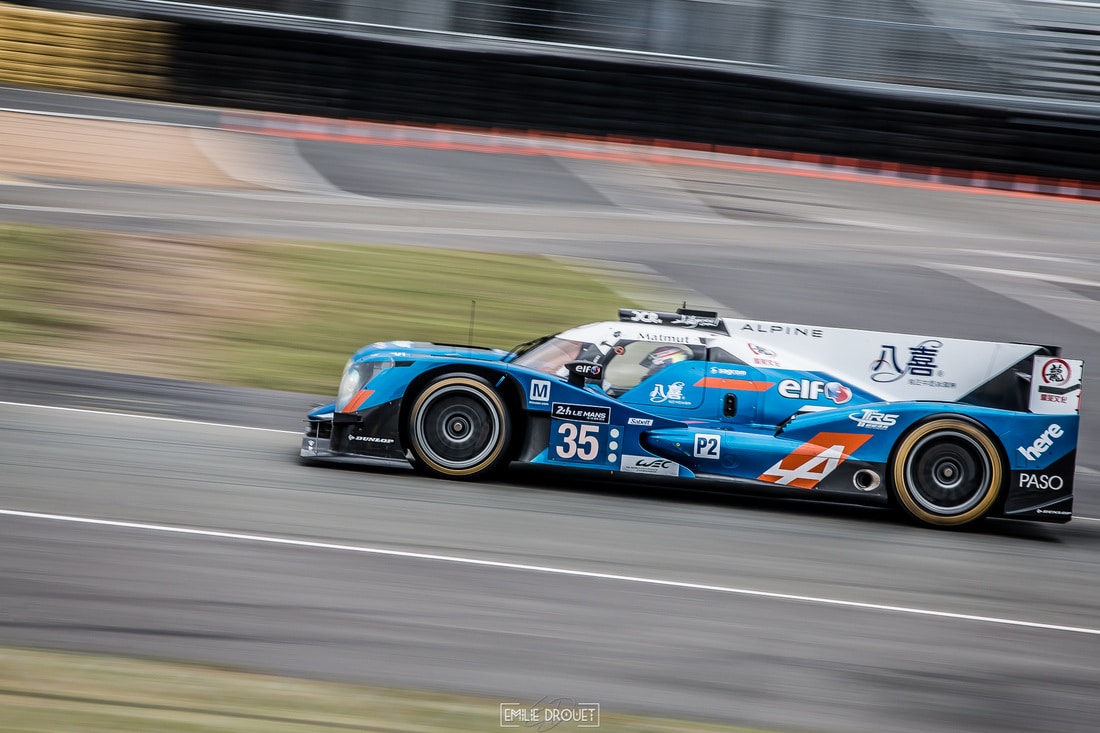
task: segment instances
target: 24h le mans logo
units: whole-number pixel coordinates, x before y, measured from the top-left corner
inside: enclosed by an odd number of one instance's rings
[[[835,470],[842,462],[848,458],[872,436],[842,433],[821,432],[794,450],[758,477],[758,480],[800,488],[811,489]]]

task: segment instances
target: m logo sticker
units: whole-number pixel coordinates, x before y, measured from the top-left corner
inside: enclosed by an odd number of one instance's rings
[[[533,403],[548,403],[550,396],[550,388],[551,384],[548,380],[531,380],[529,392],[529,401]]]

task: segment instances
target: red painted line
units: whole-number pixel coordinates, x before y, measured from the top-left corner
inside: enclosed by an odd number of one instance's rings
[[[863,159],[659,139],[650,140],[614,135],[602,137],[569,133],[557,134],[534,130],[519,131],[440,124],[387,123],[246,112],[224,112],[221,127],[226,130],[294,138],[362,144],[500,154],[561,157],[618,162],[684,165],[920,189],[1025,198],[1060,199],[1087,202],[1100,202],[1100,182],[971,171]]]

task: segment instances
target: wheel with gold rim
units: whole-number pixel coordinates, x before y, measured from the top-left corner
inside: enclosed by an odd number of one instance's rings
[[[984,517],[997,501],[1001,493],[1005,471],[999,451],[990,436],[975,423],[957,418],[944,417],[922,423],[909,432],[897,445],[891,471],[894,491],[898,504],[910,517],[927,524],[939,526],[962,526]]]
[[[409,412],[408,423],[409,446],[413,454],[415,467],[427,473],[448,478],[477,478],[490,474],[504,462],[511,433],[511,424],[506,406],[500,396],[487,381],[473,374],[455,374],[444,376],[430,383],[417,396]]]

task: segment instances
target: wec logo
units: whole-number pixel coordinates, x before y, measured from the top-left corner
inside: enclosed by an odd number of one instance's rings
[[[623,455],[621,466],[622,472],[655,475],[677,476],[679,472],[679,465],[670,460],[653,456]]]

